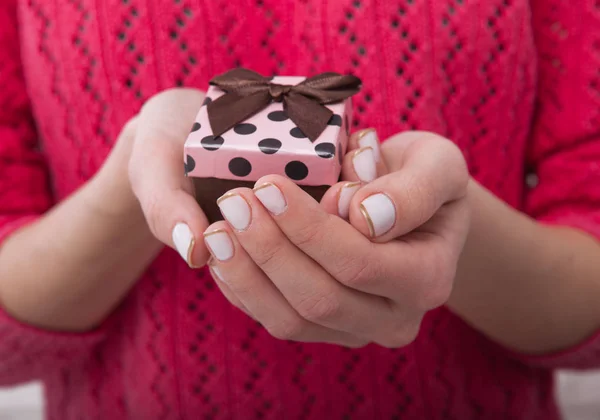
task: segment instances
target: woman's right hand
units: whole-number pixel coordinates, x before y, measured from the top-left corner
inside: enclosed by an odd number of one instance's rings
[[[209,254],[204,244],[203,233],[209,225],[206,217],[194,198],[192,180],[184,175],[184,145],[205,95],[199,90],[182,88],[164,91],[149,99],[139,114],[128,166],[129,179],[133,192],[139,201],[149,227],[154,236],[162,242],[177,250],[190,267],[200,267],[206,264]]]

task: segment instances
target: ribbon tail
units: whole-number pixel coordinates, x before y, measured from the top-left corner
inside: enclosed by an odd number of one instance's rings
[[[286,111],[289,117],[312,142],[316,141],[327,127],[329,121],[334,113],[326,107],[300,94],[291,91],[285,98],[285,105]]]
[[[239,123],[244,121],[263,109],[272,101],[267,90],[263,90],[255,93],[249,96],[242,96],[232,93],[225,94],[212,102],[207,106],[207,112],[212,131],[215,137],[222,135]]]

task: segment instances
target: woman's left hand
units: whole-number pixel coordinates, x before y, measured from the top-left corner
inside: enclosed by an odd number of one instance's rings
[[[354,194],[342,215],[349,214],[350,223],[338,216],[339,200],[347,181],[333,186],[319,204],[292,182],[280,176],[268,176],[258,181],[254,190],[239,188],[220,198],[219,205],[227,221],[218,222],[206,229],[205,240],[213,256],[209,266],[220,288],[230,302],[257,320],[275,337],[294,341],[335,343],[351,347],[360,347],[372,342],[387,347],[401,347],[413,341],[417,334],[423,315],[428,311],[445,303],[451,292],[457,263],[469,227],[469,214],[465,198],[469,176],[461,153],[450,141],[431,134],[412,132],[389,139],[375,156],[383,159],[378,165],[379,172],[391,170],[370,183],[350,186]],[[362,170],[355,171],[356,151],[346,155],[343,171],[345,179],[358,178]],[[350,144],[358,145],[359,135],[354,135]]]

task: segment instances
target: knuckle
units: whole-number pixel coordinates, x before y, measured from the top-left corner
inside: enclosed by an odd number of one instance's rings
[[[373,282],[373,280],[377,277],[376,272],[377,272],[375,260],[364,257],[349,259],[339,266],[337,273],[334,277],[339,280],[343,284],[352,288],[359,288],[364,287]]]
[[[426,179],[425,177],[413,177],[408,181],[408,185],[406,189],[406,206],[405,211],[412,213],[412,217],[418,226],[425,223],[433,214],[436,208],[436,194],[431,181]]]
[[[430,270],[424,279],[420,292],[417,298],[417,307],[424,312],[438,307],[446,303],[449,298],[452,291],[454,279],[456,271],[456,264],[449,262],[449,258],[446,253],[440,253],[429,266]]]
[[[336,319],[340,311],[340,303],[333,293],[324,294],[306,299],[300,302],[295,308],[301,317],[311,322],[319,324]]]
[[[274,271],[281,267],[286,262],[284,242],[283,239],[280,235],[272,235],[272,236],[261,238],[255,243],[251,253],[252,258],[259,267],[267,269],[269,271]]]
[[[287,235],[291,242],[298,246],[299,248],[312,247],[316,246],[321,247],[324,242],[323,240],[328,231],[328,225],[329,215],[315,211],[312,211],[313,214],[307,215],[305,219],[308,223],[304,223],[297,227],[292,231],[288,232]]]
[[[275,324],[271,326],[265,326],[268,332],[274,337],[278,339],[287,341],[294,340],[292,341],[300,340],[303,336],[306,329],[306,323],[298,317],[293,319],[289,320]]]
[[[310,224],[298,229],[292,234],[293,238],[292,236],[291,241],[301,248],[306,246],[310,246],[313,244],[320,243],[320,239],[322,236],[322,232],[317,225],[310,225]]]

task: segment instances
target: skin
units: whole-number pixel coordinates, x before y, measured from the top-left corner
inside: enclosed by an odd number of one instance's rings
[[[262,323],[275,338],[312,342],[324,342],[359,347],[372,342],[388,347],[401,347],[415,339],[424,313],[445,303],[478,330],[510,348],[529,353],[547,353],[579,343],[600,327],[600,267],[593,263],[600,258],[600,245],[587,234],[564,227],[547,227],[511,209],[470,178],[460,151],[448,140],[430,133],[408,132],[389,139],[380,149],[384,160],[378,166],[378,179],[359,188],[351,201],[349,221],[337,217],[337,196],[344,183],[333,186],[319,205],[289,180],[279,176],[267,176],[256,183],[277,185],[288,203],[285,212],[271,215],[250,188],[231,191],[242,196],[253,210],[249,228],[238,232],[225,221],[209,226],[192,196],[190,181],[181,175],[183,144],[204,95],[196,90],[167,90],[148,102],[135,122],[128,126],[98,176],[34,224],[11,235],[0,250],[0,301],[17,319],[49,329],[83,331],[96,327],[127,293],[163,243],[172,247],[171,231],[177,223],[188,223],[196,242],[189,263],[202,266],[210,256],[202,241],[203,233],[221,229],[230,236],[236,252],[228,261],[209,260],[212,271],[218,271],[217,284],[231,303]],[[396,219],[392,230],[374,239],[359,206],[366,197],[383,192],[395,203]],[[344,161],[343,176],[348,181],[355,181],[351,151]],[[50,238],[62,238],[52,247],[44,247]],[[351,136],[351,148],[358,148],[358,135]],[[121,203],[109,208],[105,203]],[[43,262],[32,266],[31,260]]]

